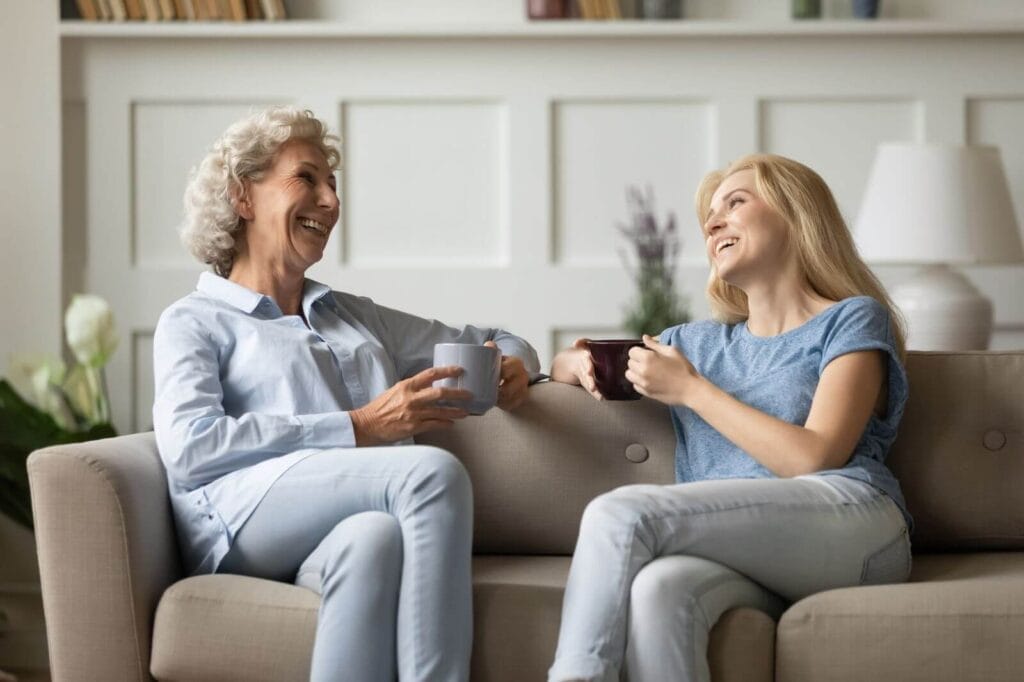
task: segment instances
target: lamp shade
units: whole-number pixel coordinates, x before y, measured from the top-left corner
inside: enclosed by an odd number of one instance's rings
[[[997,147],[902,143],[889,143],[879,145],[854,230],[861,256],[868,262],[898,264],[1004,264],[1024,262],[1024,253],[1001,157]]]

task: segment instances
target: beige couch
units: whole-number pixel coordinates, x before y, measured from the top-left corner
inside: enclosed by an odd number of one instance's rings
[[[911,354],[908,363],[913,393],[891,461],[916,518],[914,570],[910,584],[841,589],[818,594],[793,604],[777,624],[755,609],[730,610],[713,629],[710,654],[715,681],[825,682],[839,680],[995,682],[1024,679],[1024,352]],[[318,602],[316,594],[291,585],[234,576],[183,577],[180,569],[164,475],[151,433],[49,449],[34,453],[29,462],[52,671],[56,681],[175,680],[302,680],[307,674]],[[582,508],[597,493],[627,483],[672,481],[674,437],[664,408],[653,402],[597,403],[577,388],[544,383],[532,388],[528,405],[512,415],[498,411],[466,421],[450,432],[422,439],[458,454],[470,473],[475,488],[474,632],[473,682],[542,680],[554,652],[563,588]]]

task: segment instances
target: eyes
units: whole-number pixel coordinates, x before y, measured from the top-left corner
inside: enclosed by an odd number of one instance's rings
[[[734,194],[726,201],[726,209],[731,212],[739,205],[745,203],[745,199],[742,196]],[[714,216],[714,212],[708,217],[708,221],[705,226],[704,230],[706,237],[710,237],[710,229],[711,221]]]
[[[315,187],[317,183],[317,178],[311,171],[305,170],[301,170],[297,173],[297,177],[312,187]],[[331,186],[332,190],[336,190],[336,184],[333,175],[331,175],[327,183]]]

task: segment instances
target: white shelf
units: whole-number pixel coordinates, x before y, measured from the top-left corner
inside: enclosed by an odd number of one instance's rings
[[[251,39],[327,38],[366,39],[529,39],[562,38],[566,39],[617,38],[796,37],[846,36],[861,37],[892,37],[970,35],[979,36],[1018,35],[1024,33],[1024,21],[1016,20],[997,22],[961,22],[917,20],[797,20],[772,23],[683,19],[662,21],[621,20],[617,21],[558,20],[514,23],[475,24],[358,24],[330,21],[168,22],[101,22],[70,20],[60,22],[60,36],[70,39],[145,38],[199,39],[224,38]]]

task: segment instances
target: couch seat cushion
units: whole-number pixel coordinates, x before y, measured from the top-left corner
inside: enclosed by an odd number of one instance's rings
[[[195,682],[239,681],[268,682],[308,679],[320,597],[312,591],[289,584],[235,575],[202,575],[179,581],[166,590],[158,605],[154,625],[151,672],[156,679]]]
[[[908,584],[848,588],[823,592],[796,603],[782,616],[777,629],[777,682],[829,682],[835,680],[899,680],[903,682],[992,682],[1021,680],[1024,665],[1024,552],[918,555]]]
[[[231,575],[190,577],[173,585],[163,595],[155,617],[151,671],[158,680],[277,682],[308,679],[319,597],[308,590],[287,584]],[[471,675],[473,682],[520,682],[545,679],[556,647],[562,597],[571,559],[564,556],[476,556],[474,560],[474,646]],[[767,615],[752,609],[736,609],[725,614],[712,633],[710,648],[711,669],[716,682],[770,682],[773,668],[775,624]]]

